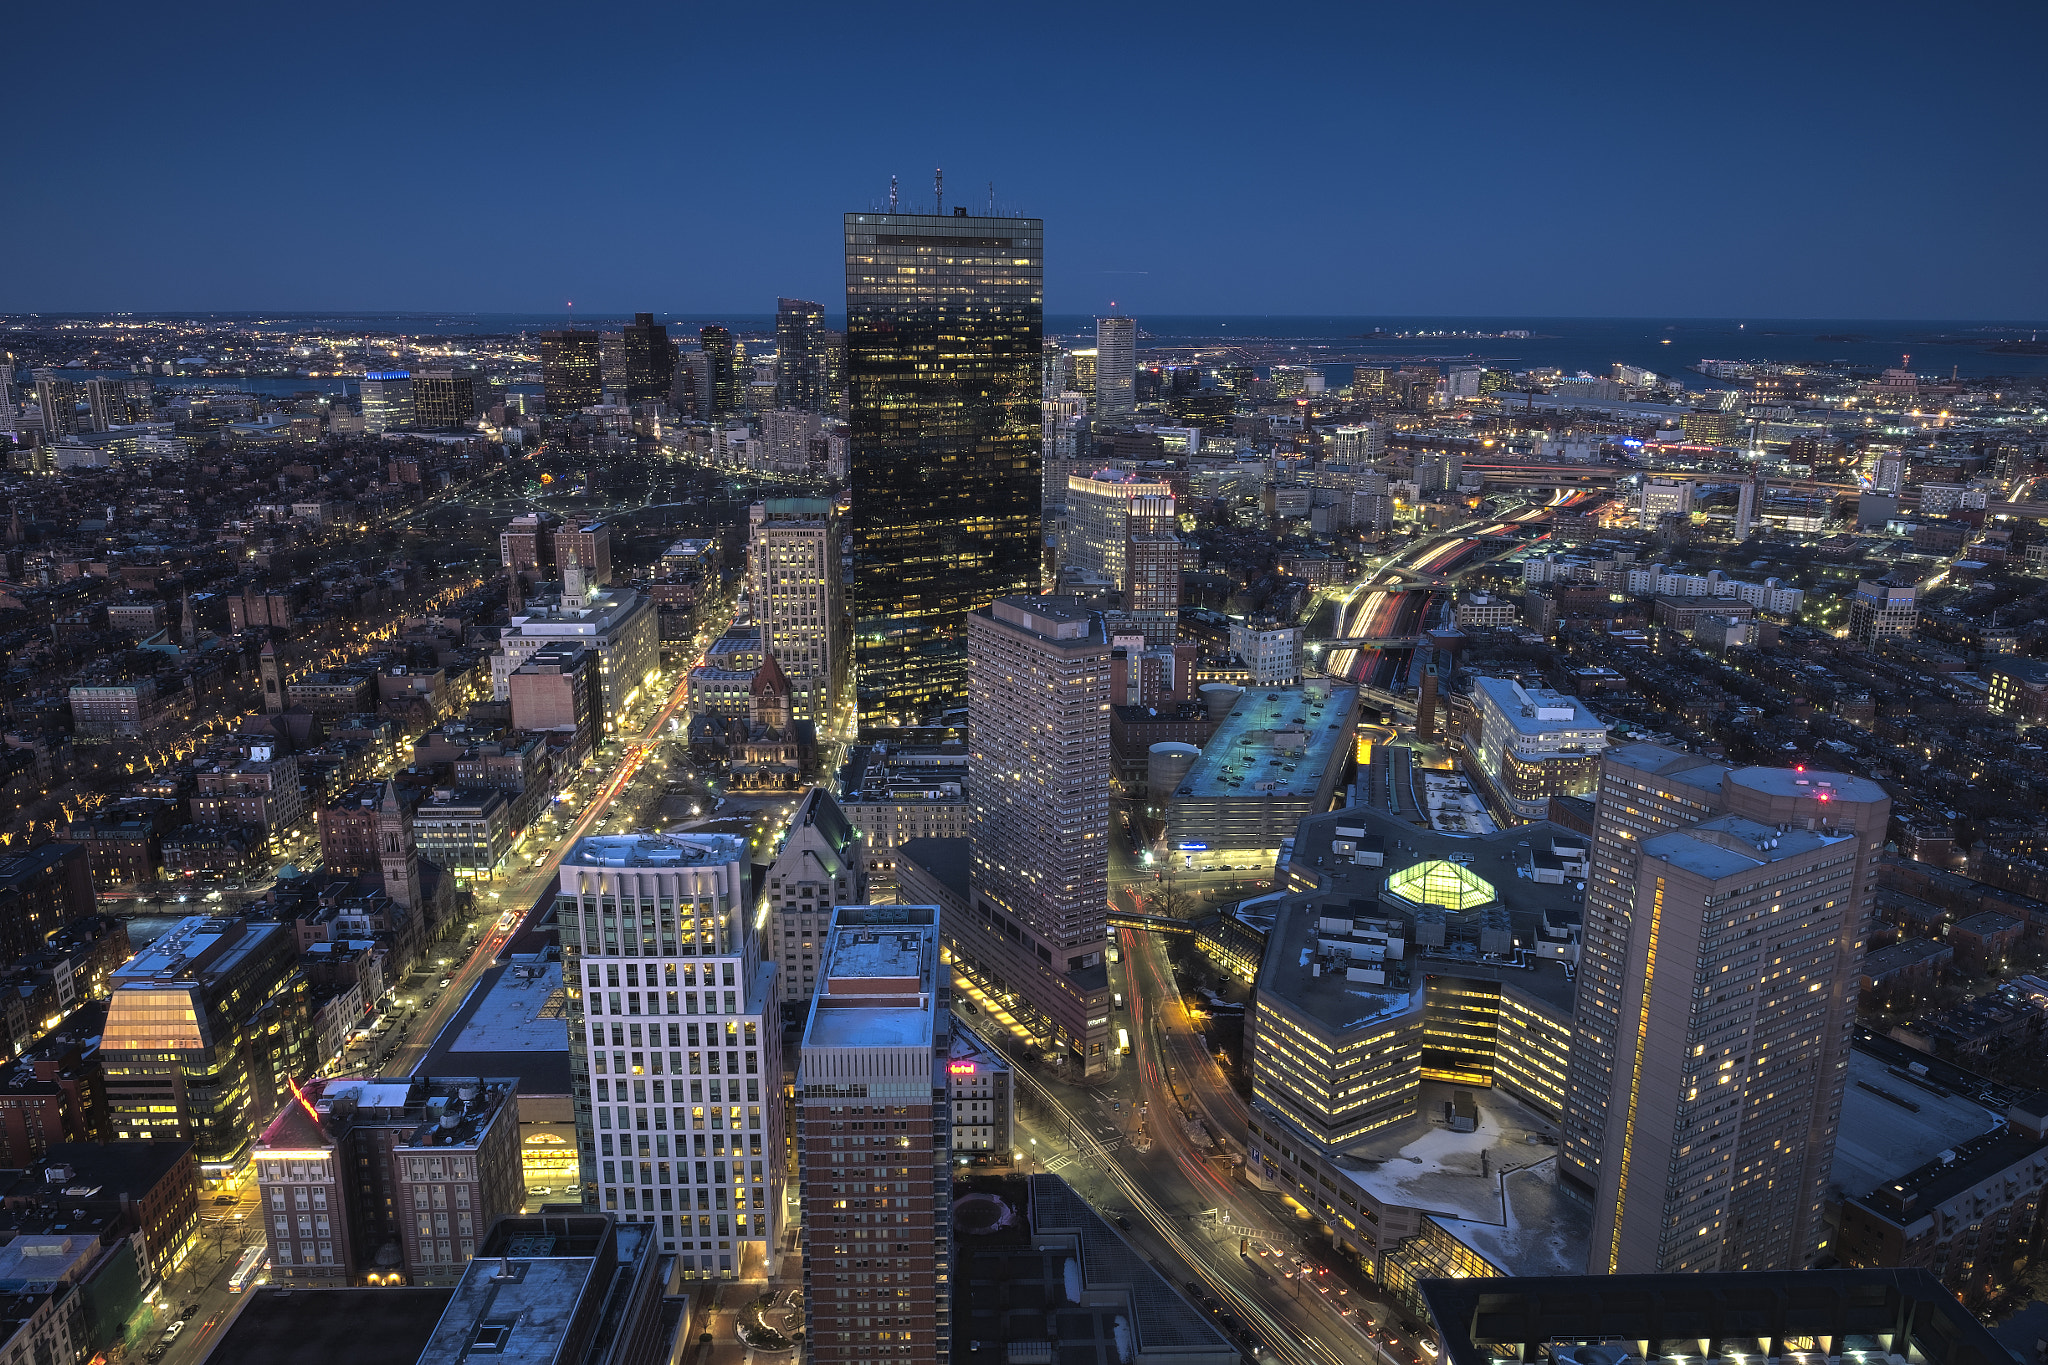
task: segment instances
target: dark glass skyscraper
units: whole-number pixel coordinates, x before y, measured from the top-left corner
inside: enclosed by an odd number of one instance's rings
[[[602,393],[599,333],[592,331],[563,330],[541,333],[541,354],[545,403],[548,413],[556,415],[571,413],[601,401]]]
[[[778,407],[822,414],[836,409],[836,396],[828,402],[826,387],[828,362],[823,308],[817,303],[780,297],[777,312],[777,337]]]
[[[707,418],[723,417],[742,409],[741,393],[744,387],[735,371],[735,353],[733,339],[728,329],[718,325],[708,325],[700,328],[700,346],[709,370],[710,410],[697,415]]]
[[[623,330],[624,384],[627,401],[636,403],[666,398],[670,393],[675,362],[675,352],[665,326],[655,323],[651,313],[636,313],[633,323]]]
[[[965,701],[966,615],[1002,596],[1037,592],[1040,573],[1040,377],[1042,334],[1042,220],[956,215],[846,214],[846,373],[850,396],[853,567],[846,591],[854,624],[859,717],[864,728],[909,723]]]

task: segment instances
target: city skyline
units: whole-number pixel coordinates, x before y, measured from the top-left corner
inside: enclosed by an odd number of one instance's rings
[[[408,16],[416,41],[385,44],[372,21],[338,28],[312,16],[278,16],[255,31],[224,16],[139,14],[110,32],[85,33],[78,14],[43,6],[20,18],[22,50],[93,50],[103,93],[79,102],[54,63],[21,72],[19,133],[30,144],[116,143],[167,105],[190,127],[225,129],[235,164],[301,181],[311,165],[330,168],[319,194],[245,195],[221,209],[220,181],[170,157],[133,159],[129,176],[62,184],[41,214],[12,216],[0,239],[13,267],[0,310],[106,308],[630,309],[668,300],[706,311],[834,294],[833,214],[886,204],[893,174],[906,210],[930,207],[934,167],[946,169],[946,202],[1046,218],[1059,226],[1047,272],[1050,311],[1474,313],[1645,315],[1720,312],[1925,318],[2048,313],[2048,282],[2025,237],[2048,195],[2037,152],[2003,134],[2026,126],[2024,54],[2038,47],[2041,13],[2011,5],[1951,27],[1793,11],[1697,28],[1606,10],[1559,18],[1485,6],[1449,34],[1426,13],[1324,11],[1287,26],[1225,28],[1222,12],[1185,11],[1173,27],[1124,16],[1089,24],[1097,61],[1060,62],[992,16],[879,35],[825,7],[758,34],[735,12],[681,17],[622,15],[567,36],[513,12],[479,25],[456,13]],[[665,110],[686,96],[689,107],[739,108],[750,154],[721,161],[718,214],[690,211],[701,177]],[[270,96],[259,119],[233,81],[189,81],[194,69],[263,69],[292,60],[292,95]],[[931,81],[971,70],[975,84],[1015,94],[932,118]],[[852,150],[819,133],[821,116],[857,85],[871,132]],[[526,195],[521,166],[570,163],[593,193]],[[413,128],[467,128],[480,155],[457,170]],[[493,105],[471,99],[509,74],[538,88]],[[783,98],[768,102],[753,77],[770,45]],[[1233,97],[1226,117],[1196,94],[1227,75]],[[1036,16],[1048,42],[1065,27],[1057,9]],[[1067,136],[1100,126],[1131,128],[1125,139]],[[683,67],[680,52],[722,54]]]

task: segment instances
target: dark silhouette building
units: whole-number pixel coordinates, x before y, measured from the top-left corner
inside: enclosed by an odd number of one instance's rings
[[[777,316],[777,407],[821,414],[837,410],[836,395],[828,390],[829,359],[823,309],[818,303],[779,297]]]
[[[706,366],[710,405],[708,410],[700,410],[698,415],[710,419],[726,416],[744,407],[740,396],[744,386],[735,371],[735,348],[731,333],[727,328],[714,324],[700,328],[700,348]]]
[[[675,351],[665,326],[655,323],[651,313],[636,313],[632,324],[624,328],[623,339],[625,392],[628,402],[641,402],[665,399],[670,391],[675,361]]]

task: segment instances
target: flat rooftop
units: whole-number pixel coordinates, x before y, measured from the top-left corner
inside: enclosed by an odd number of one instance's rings
[[[1350,720],[1358,689],[1334,686],[1321,698],[1302,687],[1276,689],[1248,689],[1235,702],[1229,714],[1221,720],[1178,790],[1194,797],[1313,798],[1338,748],[1352,743]]]
[[[1715,880],[1752,871],[1779,861],[1802,856],[1832,844],[1853,841],[1854,834],[1831,835],[1811,830],[1795,829],[1783,832],[1738,815],[1713,818],[1687,829],[1658,836],[1642,843],[1643,855]]]
[[[1344,1176],[1380,1203],[1501,1228],[1509,1226],[1509,1215],[1502,1177],[1553,1161],[1556,1148],[1557,1124],[1501,1089],[1425,1081],[1420,1087],[1415,1115],[1346,1146],[1333,1162]],[[1469,1093],[1478,1112],[1474,1131],[1457,1133],[1448,1126],[1445,1114],[1455,1092]],[[1591,1233],[1588,1219],[1581,1238]]]
[[[1575,697],[1544,688],[1527,688],[1509,679],[1478,677],[1473,680],[1474,690],[1491,703],[1520,735],[1539,736],[1565,732],[1580,732],[1603,737],[1608,729]]]
[[[932,1010],[890,1007],[832,1006],[820,999],[815,1005],[804,1038],[805,1048],[928,1048],[933,1046],[935,1015]]]
[[[1509,1275],[1555,1275],[1584,1273],[1588,1267],[1591,1230],[1590,1209],[1562,1194],[1557,1185],[1557,1158],[1553,1156],[1501,1177],[1502,1221],[1437,1216],[1435,1220],[1462,1242]]]
[[[362,1288],[310,1289],[261,1286],[247,1292],[233,1304],[233,1315],[200,1360],[221,1365],[263,1360],[268,1365],[390,1365],[417,1360],[453,1296],[452,1288]]]
[[[1856,1197],[1897,1180],[1946,1152],[2006,1124],[2003,1118],[1963,1095],[1948,1093],[1936,1083],[1896,1075],[1891,1064],[1858,1048],[1852,1048],[1830,1181],[1843,1196]]]
[[[488,969],[439,1035],[416,1074],[433,1076],[475,1074],[516,1078],[518,1094],[566,1096],[572,1091],[565,1021],[551,1046],[531,1049],[516,1042],[525,1032],[514,1032],[500,1049],[497,1045],[502,1035],[488,1027],[473,1033],[469,1025],[496,993],[510,969],[502,964]],[[514,991],[509,996],[522,1010],[530,1005],[547,1008],[536,992]],[[508,1004],[496,1017],[503,1018],[514,1012]],[[555,964],[556,990],[560,990],[559,964]],[[458,1052],[457,1043],[468,1044]],[[545,1020],[533,1024],[536,1031]]]
[[[450,1053],[489,1053],[566,1050],[568,1043],[565,994],[560,961],[514,965],[499,972],[488,982],[449,1048]]]
[[[746,861],[746,841],[734,835],[681,835],[635,833],[618,835],[587,835],[577,841],[562,860],[562,865],[601,868],[645,867],[650,868],[704,866]]]

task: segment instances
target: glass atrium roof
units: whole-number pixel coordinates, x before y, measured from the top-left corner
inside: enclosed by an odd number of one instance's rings
[[[1495,901],[1496,895],[1492,885],[1462,866],[1447,861],[1433,860],[1412,865],[1393,874],[1387,881],[1386,888],[1390,893],[1417,904],[1431,904],[1457,911],[1471,909]]]

